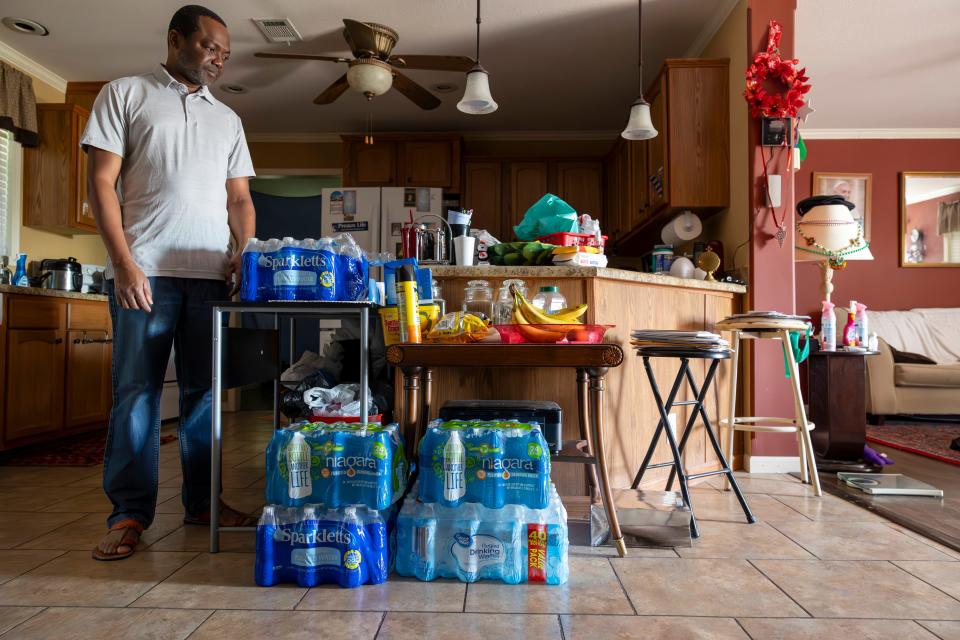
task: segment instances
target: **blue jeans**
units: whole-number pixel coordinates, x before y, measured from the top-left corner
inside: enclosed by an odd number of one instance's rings
[[[104,460],[103,488],[113,506],[108,526],[130,517],[148,528],[154,519],[158,486],[160,423],[160,396],[171,347],[175,345],[175,361],[180,393],[178,435],[183,478],[181,496],[187,516],[199,516],[208,510],[210,501],[212,318],[209,301],[226,299],[229,290],[223,281],[164,277],[149,277],[154,303],[150,312],[123,309],[115,298],[112,280],[106,283],[114,335],[112,368],[113,382],[113,400]]]

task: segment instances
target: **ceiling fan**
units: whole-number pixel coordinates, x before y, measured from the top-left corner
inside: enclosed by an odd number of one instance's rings
[[[350,58],[333,56],[285,52],[258,52],[253,55],[263,58],[314,60],[348,64],[348,70],[314,99],[314,103],[320,105],[332,103],[349,88],[363,93],[369,100],[388,91],[391,86],[423,109],[428,110],[438,107],[442,101],[400,71],[406,69],[469,72],[477,62],[466,56],[427,55],[392,55],[392,51],[398,40],[398,33],[390,27],[376,23],[344,19],[343,35],[354,57]]]

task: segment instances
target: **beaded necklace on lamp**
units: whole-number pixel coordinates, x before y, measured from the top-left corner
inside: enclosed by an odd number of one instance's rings
[[[805,242],[807,247],[796,246],[797,249],[824,256],[828,258],[829,266],[835,270],[843,269],[846,265],[845,257],[869,248],[869,243],[863,238],[863,227],[859,222],[853,221],[857,226],[857,232],[855,237],[850,239],[848,246],[837,250],[831,250],[811,237],[804,234],[799,220],[796,224],[796,230],[798,234]],[[812,223],[821,226],[829,226],[846,225],[850,222],[842,221],[825,221]]]

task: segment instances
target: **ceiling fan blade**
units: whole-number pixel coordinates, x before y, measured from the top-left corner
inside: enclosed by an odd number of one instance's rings
[[[477,63],[472,59],[465,56],[431,55],[392,55],[388,61],[393,66],[404,69],[431,70],[465,72],[469,71]]]
[[[393,87],[420,107],[425,110],[431,110],[436,108],[441,105],[441,100],[404,74],[394,70],[394,76]]]
[[[350,19],[343,19],[348,42],[353,45],[355,55],[362,58],[361,54],[366,54],[376,57],[378,54],[376,31],[371,27],[365,23]]]
[[[330,85],[319,95],[313,100],[314,104],[320,105],[331,104],[343,94],[349,87],[346,74],[344,74]]]
[[[258,52],[253,55],[259,58],[287,59],[310,60],[314,60],[336,62],[349,62],[351,59],[340,57],[301,53],[279,52]]]

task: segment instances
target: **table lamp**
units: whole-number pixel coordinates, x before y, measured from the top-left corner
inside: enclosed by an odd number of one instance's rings
[[[854,219],[851,212],[856,206],[841,196],[814,196],[800,201],[797,206],[795,261],[818,261],[823,271],[823,283],[822,288],[824,299],[829,302],[834,288],[832,283],[833,271],[845,268],[848,260],[873,260],[868,244],[864,237],[862,225]]]

